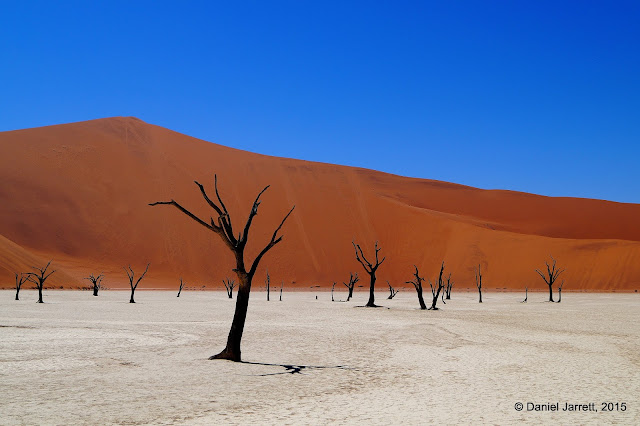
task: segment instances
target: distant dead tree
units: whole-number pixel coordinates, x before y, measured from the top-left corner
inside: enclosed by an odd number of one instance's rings
[[[93,296],[98,296],[98,292],[101,288],[102,280],[104,279],[104,275],[101,274],[96,277],[92,273],[89,277],[83,278],[92,282]]]
[[[443,260],[441,267],[439,275],[437,282],[437,285],[431,283],[430,279],[429,281],[430,285],[433,298],[432,299],[432,303],[430,308],[429,306],[429,310],[438,310],[437,306],[436,306],[438,298],[440,294],[445,285],[443,280],[444,264]]]
[[[376,240],[375,247],[375,264],[373,264],[367,260],[360,246],[354,242],[352,242],[355,250],[356,258],[370,276],[370,282],[369,299],[365,307],[377,307],[374,302],[374,293],[376,278],[376,272],[378,268],[384,261],[386,257],[379,261],[378,254],[381,248],[378,248],[378,243]]]
[[[554,302],[553,298],[552,287],[555,282],[560,274],[565,271],[564,269],[560,270],[556,268],[556,260],[551,256],[550,256],[553,261],[552,267],[545,261],[547,269],[547,276],[544,275],[540,270],[536,269],[536,271],[542,278],[549,287],[549,302]]]
[[[333,282],[331,293],[331,299],[333,303],[334,300],[334,290],[337,283],[335,282]]]
[[[217,221],[212,218],[209,223],[199,218],[175,201],[150,203],[150,205],[172,205],[198,223],[219,236],[227,247],[233,254],[236,260],[236,267],[234,271],[238,277],[239,283],[236,307],[225,350],[209,359],[224,359],[241,362],[241,351],[240,347],[247,311],[251,284],[261,259],[266,253],[282,240],[283,236],[277,236],[286,220],[294,210],[295,206],[286,214],[265,247],[261,250],[252,263],[248,272],[245,267],[244,252],[248,239],[250,227],[253,219],[257,214],[261,196],[269,187],[268,185],[258,194],[252,206],[246,223],[243,232],[236,234],[233,229],[231,218],[228,211],[219,194],[217,186],[217,176],[214,175],[214,184],[218,205],[209,198],[203,186],[199,183],[195,182],[207,204],[218,214]]]
[[[26,273],[21,273],[19,276],[18,273],[15,273],[16,291],[15,300],[18,301],[19,299],[19,293],[22,286],[28,279],[28,275],[24,274]]]
[[[475,275],[476,285],[478,289],[479,293],[479,303],[482,303],[482,282],[481,265],[479,264]]]
[[[561,301],[561,294],[562,288],[564,284],[564,280],[563,280],[558,288],[559,296],[557,303],[560,303]]]
[[[233,290],[236,286],[236,284],[234,280],[232,280],[228,277],[227,277],[225,282],[224,278],[222,281],[226,289],[227,294],[230,299],[232,299]]]
[[[420,277],[418,269],[416,265],[414,265],[415,270],[414,275],[415,279],[410,281],[405,282],[408,284],[412,284],[416,290],[420,307],[420,309],[424,310],[428,309],[426,305],[423,298],[423,290],[422,283],[424,282],[424,278]]]
[[[123,267],[123,268],[127,274],[128,277],[130,282],[131,291],[130,302],[128,303],[136,303],[134,299],[134,294],[137,287],[140,282],[144,277],[149,269],[150,263],[148,263],[144,272],[136,281],[134,285],[134,283],[135,275],[133,270],[130,265],[129,265],[127,270],[127,267]]]
[[[181,292],[183,288],[186,284],[180,276],[180,283],[179,290],[177,294],[177,297],[180,297]]]
[[[348,283],[343,282],[343,286],[344,284],[348,289],[348,295],[347,302],[348,300],[349,302],[353,295],[353,292],[355,285],[359,280],[358,274],[356,272],[355,275],[352,273],[350,273],[350,277]]]
[[[393,289],[395,288],[391,286],[388,280],[387,279],[387,283],[389,288],[390,294],[388,297],[388,299],[393,299],[398,292],[400,290]]]
[[[282,281],[281,286],[279,298],[279,301],[282,301],[282,295],[283,291],[284,281]]]
[[[525,287],[525,299],[520,303],[526,303],[528,299],[528,287]]]
[[[27,279],[35,284],[38,290],[39,294],[38,303],[43,303],[42,292],[46,279],[53,274],[55,270],[52,271],[47,274],[47,270],[49,267],[52,261],[49,261],[47,265],[43,268],[33,267],[32,268],[39,272],[38,273],[30,272],[26,273],[27,275]]]
[[[270,277],[268,271],[266,273],[266,283],[267,297],[267,301],[271,300],[270,299]]]
[[[445,289],[445,298],[448,300],[450,300],[451,293],[454,282],[454,281],[451,280],[451,274],[450,272],[447,278],[447,281]]]

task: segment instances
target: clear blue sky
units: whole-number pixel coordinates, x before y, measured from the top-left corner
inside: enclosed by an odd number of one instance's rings
[[[640,1],[414,1],[298,1],[287,2],[33,1],[0,1],[0,131],[114,116],[131,116],[206,140],[259,153],[370,168],[397,174],[449,181],[484,188],[510,189],[547,195],[586,197],[640,203]]]

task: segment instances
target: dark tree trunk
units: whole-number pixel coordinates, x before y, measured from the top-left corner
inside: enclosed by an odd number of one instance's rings
[[[559,288],[559,297],[557,303],[560,303],[561,301],[561,288]]]
[[[135,289],[132,288],[131,290],[131,294],[129,303],[136,303],[134,299],[134,295]]]
[[[98,288],[94,286],[93,291],[93,296],[98,296]]]
[[[482,300],[482,293],[481,288],[477,289],[479,290],[479,303],[483,303]]]
[[[228,335],[227,344],[224,350],[218,354],[210,357],[209,359],[224,359],[239,362],[241,361],[241,350],[240,346],[246,318],[250,293],[251,283],[251,277],[239,273],[239,284],[236,299],[236,307],[230,331]]]
[[[426,310],[427,308],[423,298],[422,289],[420,288],[421,289],[416,288],[416,290],[418,294],[418,298],[421,310]]]
[[[39,298],[37,303],[43,303],[42,290],[42,286],[39,286],[38,288],[39,294]]]
[[[349,300],[351,299],[353,295],[353,291],[354,287],[352,286],[348,288],[348,296],[347,301],[351,301]]]
[[[21,290],[17,289],[16,291],[15,300],[18,301],[19,299],[19,291]]]
[[[549,302],[554,302],[552,288],[552,284],[550,284],[549,287]]]
[[[377,307],[374,302],[375,302],[375,297],[374,293],[376,278],[375,273],[371,273],[373,274],[370,274],[370,289],[369,298],[367,304],[364,306],[371,307]]]

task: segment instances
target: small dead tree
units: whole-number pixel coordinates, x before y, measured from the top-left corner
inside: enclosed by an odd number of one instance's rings
[[[19,299],[19,293],[22,286],[28,279],[28,275],[24,274],[26,273],[21,273],[19,276],[18,273],[15,273],[16,291],[15,300],[18,301]]]
[[[248,240],[250,227],[254,218],[257,214],[261,196],[269,187],[268,185],[258,194],[253,204],[243,231],[237,234],[234,231],[230,215],[218,192],[217,183],[217,176],[214,175],[214,185],[218,204],[211,200],[200,183],[195,182],[207,204],[218,214],[217,221],[211,218],[209,222],[202,220],[174,200],[151,203],[150,206],[161,205],[172,205],[196,222],[219,236],[227,247],[234,255],[236,262],[235,272],[239,280],[236,307],[225,349],[209,359],[224,359],[241,362],[241,350],[240,345],[247,313],[249,297],[252,281],[262,257],[277,244],[282,240],[283,236],[277,236],[279,232],[287,219],[293,211],[295,206],[286,214],[266,245],[254,259],[248,272],[245,265],[244,252]]]
[[[381,250],[378,247],[378,241],[376,241],[375,246],[375,264],[373,264],[367,260],[360,246],[354,242],[352,242],[355,250],[356,258],[370,276],[370,282],[369,299],[365,307],[377,307],[374,302],[374,294],[376,278],[376,272],[379,267],[384,261],[386,257],[382,258],[382,260],[379,260],[378,253]]]
[[[540,270],[536,269],[536,271],[542,278],[549,287],[549,302],[554,302],[553,297],[552,288],[559,275],[564,271],[564,269],[560,270],[556,268],[556,260],[551,256],[550,256],[553,261],[552,267],[545,261],[547,269],[547,275],[545,276]]]
[[[268,271],[266,273],[266,283],[267,297],[267,301],[271,300],[270,299],[270,277]]]
[[[447,281],[445,289],[445,298],[448,300],[450,300],[451,293],[454,282],[454,281],[451,280],[451,276],[452,274],[450,273],[447,278]]]
[[[331,299],[333,303],[334,300],[334,290],[337,283],[335,282],[333,282],[331,293]]]
[[[279,301],[282,301],[282,295],[283,291],[284,281],[282,281],[281,286],[279,297]]]
[[[50,276],[57,271],[53,270],[47,274],[47,270],[52,262],[50,260],[44,268],[32,267],[32,268],[39,272],[38,273],[30,272],[26,273],[27,275],[27,279],[35,284],[38,290],[38,303],[43,303],[42,292],[46,279]]]
[[[479,264],[477,269],[476,270],[475,278],[477,287],[479,292],[479,303],[482,303],[482,282],[481,265]]]
[[[388,280],[387,279],[387,283],[389,288],[390,294],[388,297],[388,299],[393,299],[398,292],[399,290],[393,288],[390,284]]]
[[[528,299],[528,287],[525,287],[525,299],[520,303],[526,303]]]
[[[359,280],[358,274],[356,272],[355,275],[352,273],[350,273],[350,277],[348,283],[343,282],[343,286],[344,284],[348,289],[348,293],[347,302],[348,300],[349,302],[353,295],[353,292],[355,285]]]
[[[562,288],[564,284],[564,280],[563,280],[558,288],[559,296],[557,303],[560,303],[561,301],[561,294]]]
[[[226,280],[223,279],[222,281],[225,287],[228,297],[228,298],[232,299],[233,291],[233,290],[236,286],[236,282],[228,277],[227,276]]]
[[[101,288],[102,280],[104,279],[104,275],[101,274],[95,277],[92,273],[89,277],[83,278],[92,282],[93,296],[98,296],[98,293]]]
[[[420,277],[418,269],[416,265],[414,265],[415,270],[414,275],[415,279],[410,281],[405,282],[408,284],[412,284],[416,290],[420,307],[420,309],[424,310],[428,309],[426,305],[423,298],[423,290],[422,283],[424,282],[424,278]]]
[[[444,262],[443,260],[441,267],[439,275],[437,282],[437,286],[433,284],[429,281],[433,298],[432,301],[431,307],[429,307],[429,310],[438,310],[437,306],[436,306],[440,293],[444,287],[443,273],[444,271]]]
[[[136,303],[134,299],[134,294],[137,287],[140,282],[144,277],[149,269],[150,263],[148,263],[144,272],[136,281],[134,285],[135,274],[133,270],[129,264],[128,268],[127,267],[123,267],[129,279],[130,283],[131,290],[131,294],[129,303]]]
[[[177,294],[177,297],[180,297],[181,292],[186,284],[180,276],[180,283],[179,290]]]

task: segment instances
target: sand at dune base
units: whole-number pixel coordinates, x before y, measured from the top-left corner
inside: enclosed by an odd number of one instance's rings
[[[391,309],[354,308],[366,300],[366,295],[359,292],[352,303],[332,303],[328,292],[284,293],[284,301],[265,301],[265,292],[253,292],[243,342],[244,363],[206,360],[224,345],[235,303],[220,292],[184,292],[180,298],[167,291],[137,291],[137,304],[129,304],[127,291],[104,291],[97,297],[82,291],[48,291],[43,305],[35,304],[36,292],[24,289],[17,303],[9,290],[0,293],[0,424],[152,423],[157,424],[296,424],[359,423],[363,424],[490,423],[640,424],[640,325],[637,320],[640,297],[635,294],[565,294],[561,304],[547,303],[543,293],[529,294],[529,303],[521,304],[521,294],[489,293],[479,305],[474,293],[459,293],[439,311],[419,311],[415,293],[405,292],[390,301],[380,292],[379,303]],[[595,403],[596,412],[526,412],[526,403]],[[626,403],[626,412],[602,412],[602,402]],[[280,364],[305,365],[299,374],[291,374]],[[525,403],[525,411],[515,410],[516,402]]]

